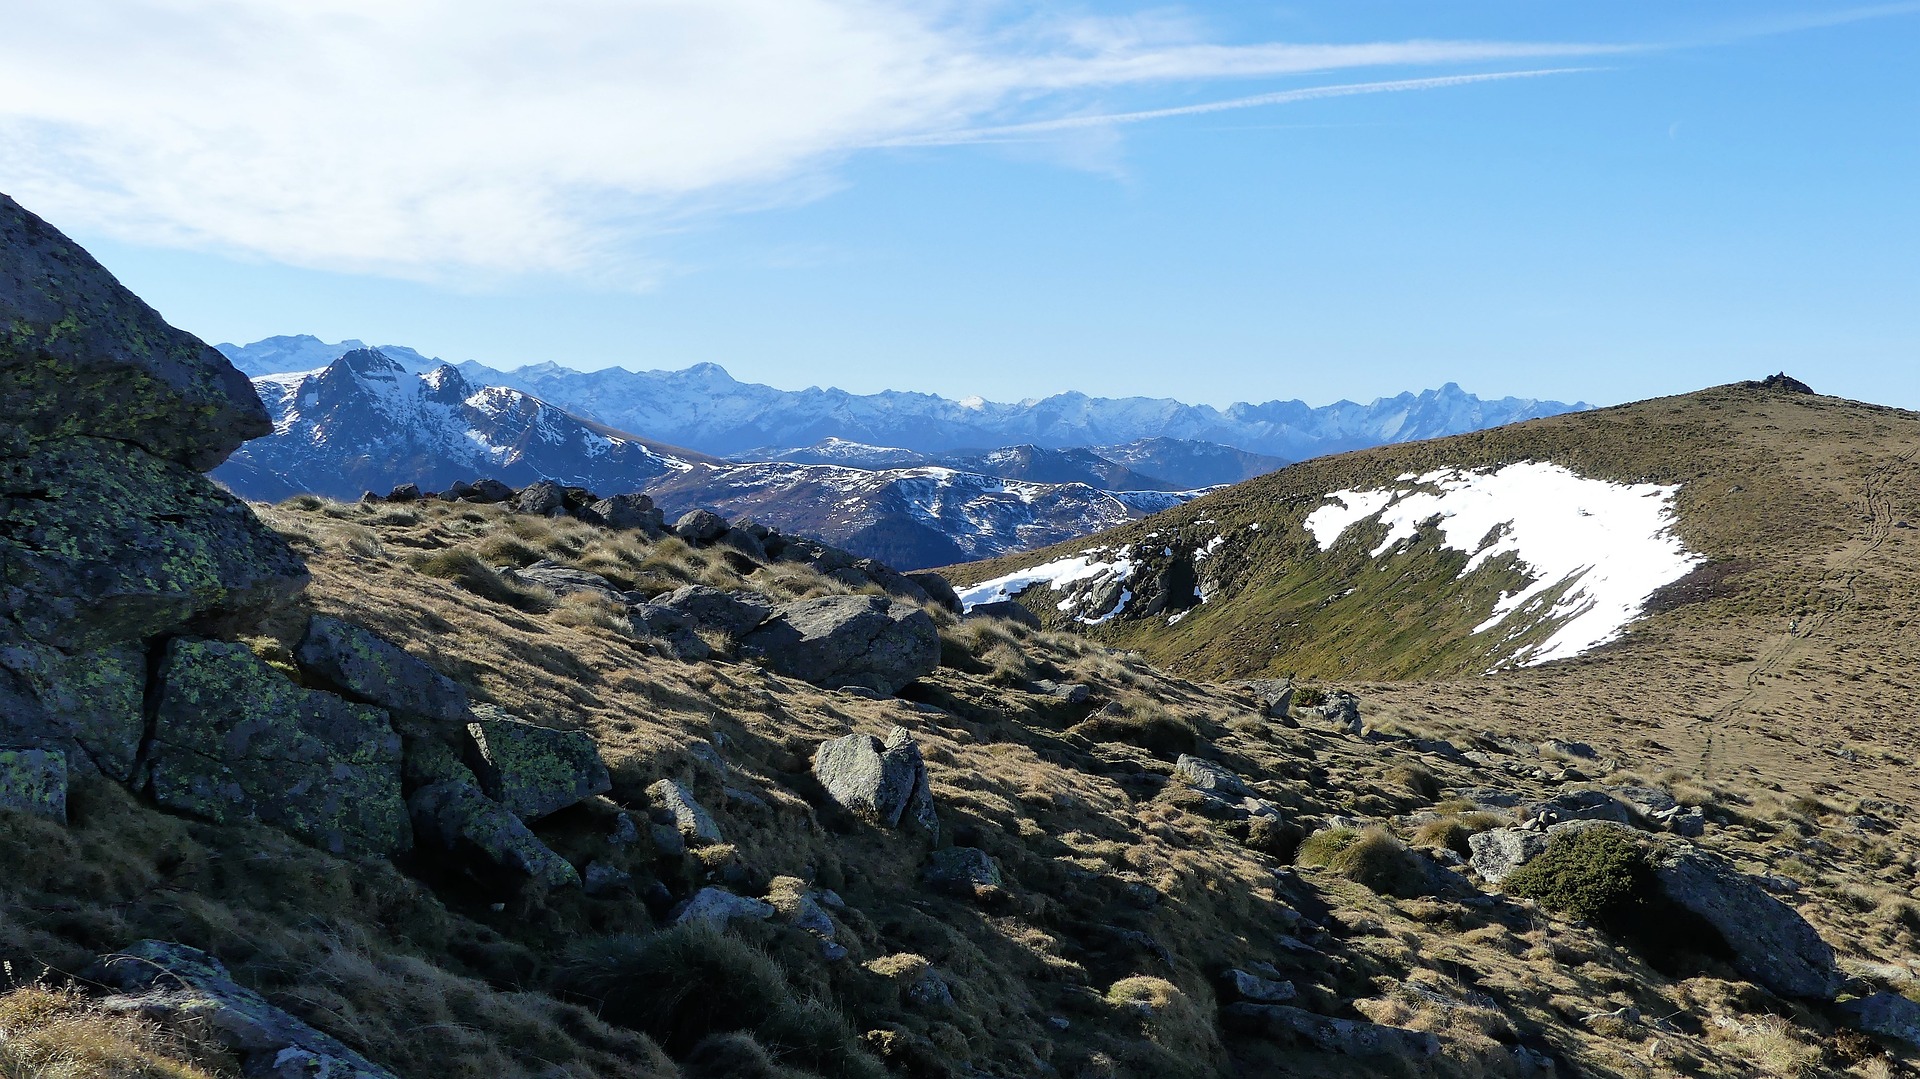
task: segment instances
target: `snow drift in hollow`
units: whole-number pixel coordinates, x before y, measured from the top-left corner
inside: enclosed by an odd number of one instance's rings
[[[1356,524],[1374,519],[1386,527],[1386,535],[1371,553],[1377,559],[1414,536],[1422,523],[1437,520],[1444,547],[1471,555],[1461,577],[1504,554],[1514,554],[1531,581],[1524,589],[1504,595],[1475,633],[1491,630],[1522,613],[1507,629],[1510,638],[1544,619],[1557,623],[1549,638],[1523,647],[1504,665],[1529,666],[1579,655],[1618,638],[1658,589],[1679,579],[1703,559],[1685,548],[1674,531],[1676,486],[1621,484],[1583,477],[1555,463],[1525,462],[1490,471],[1443,470],[1400,477],[1392,487],[1331,492],[1332,501],[1309,514],[1304,525],[1324,551]]]

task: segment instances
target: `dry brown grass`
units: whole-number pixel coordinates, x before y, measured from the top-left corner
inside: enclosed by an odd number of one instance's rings
[[[10,1079],[228,1079],[239,1074],[236,1062],[207,1046],[186,1042],[136,1018],[106,1012],[78,992],[38,986],[20,987],[0,996],[0,1075]]]

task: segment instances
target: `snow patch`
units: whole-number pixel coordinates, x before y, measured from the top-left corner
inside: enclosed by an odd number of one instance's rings
[[[1110,610],[1093,617],[1079,616],[1078,620],[1090,625],[1103,623],[1124,609],[1133,596],[1124,586],[1142,565],[1132,558],[1132,548],[1125,545],[1108,557],[1109,549],[1099,548],[993,579],[960,591],[959,595],[964,611],[970,611],[979,605],[1009,600],[1036,586],[1044,584],[1052,591],[1070,593],[1057,604],[1058,611],[1067,612],[1083,605],[1110,583],[1121,584],[1120,600]]]
[[[1530,616],[1507,628],[1509,640],[1542,618],[1560,622],[1548,640],[1522,649],[1507,665],[1526,666],[1577,656],[1618,638],[1658,589],[1679,579],[1703,559],[1684,547],[1674,531],[1676,485],[1620,484],[1584,477],[1551,462],[1523,462],[1492,471],[1439,470],[1408,478],[1398,488],[1332,492],[1331,502],[1308,515],[1304,525],[1324,551],[1354,525],[1372,518],[1386,527],[1386,536],[1371,554],[1377,559],[1415,536],[1423,523],[1437,520],[1444,547],[1471,555],[1460,577],[1503,555],[1514,555],[1531,580],[1525,588],[1503,595],[1489,618],[1473,629],[1477,633],[1494,629],[1519,611]],[[1563,592],[1546,607],[1537,603],[1558,588]]]

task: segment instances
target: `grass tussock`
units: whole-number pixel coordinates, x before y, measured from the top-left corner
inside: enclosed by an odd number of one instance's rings
[[[106,1013],[79,992],[28,985],[0,995],[0,1075],[8,1079],[227,1079],[238,1074],[238,1063],[206,1045],[191,1043],[131,1016]]]
[[[1383,895],[1410,898],[1425,894],[1429,889],[1426,875],[1416,855],[1384,828],[1371,827],[1366,829],[1336,828],[1314,833],[1302,842],[1296,854],[1296,862],[1301,865],[1325,870]]]

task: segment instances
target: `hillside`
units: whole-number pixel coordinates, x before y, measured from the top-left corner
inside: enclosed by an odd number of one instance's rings
[[[1196,681],[1096,639],[1149,629],[1081,600],[1078,625],[1047,630],[1015,607],[963,617],[946,585],[747,521],[707,518],[664,536],[638,499],[594,505],[552,483],[407,501],[240,503],[204,475],[272,423],[245,379],[207,346],[168,325],[58,231],[0,196],[0,363],[14,425],[0,445],[0,863],[0,1074],[38,1079],[717,1079],[1707,1076],[1908,1075],[1920,1043],[1920,907],[1901,635],[1912,607],[1898,576],[1907,415],[1754,387],[1636,406],[1518,439],[1592,475],[1610,455],[1682,470],[1614,478],[1678,484],[1679,539],[1711,558],[1747,551],[1743,573],[1703,574],[1618,647],[1589,658],[1452,681],[1325,684]],[[1237,489],[1203,502],[1190,524],[1352,565],[1367,588],[1370,536],[1303,529],[1327,490],[1273,506]],[[1155,618],[1177,630],[1260,586],[1241,547],[1206,540],[1199,579],[1154,576],[1160,597],[1206,589],[1213,602]],[[1318,465],[1356,501],[1377,484],[1453,485],[1380,457]],[[1769,638],[1781,599],[1742,590],[1810,565],[1824,571],[1778,610],[1798,623],[1752,655],[1694,651]],[[1487,659],[1429,630],[1369,656],[1471,670]],[[1709,754],[1674,766],[1642,714],[1710,731]],[[1787,463],[1814,478],[1749,501],[1720,483],[1728,460],[1758,484]],[[1439,564],[1450,581],[1469,556],[1413,534],[1381,555]],[[1842,492],[1860,482],[1858,506],[1802,505],[1775,522],[1776,498]],[[1427,466],[1490,467],[1507,432],[1484,436],[1482,458],[1428,457]],[[1123,611],[1137,582],[1131,571],[1101,581]],[[1752,507],[1746,521],[1699,519],[1701,504]],[[1733,693],[1681,703],[1719,678]],[[1512,559],[1468,578],[1521,576]]]

